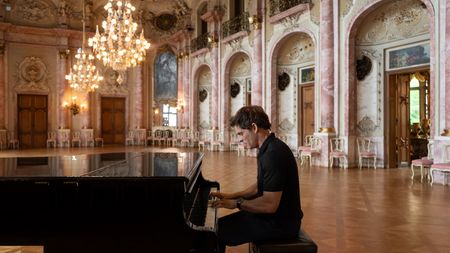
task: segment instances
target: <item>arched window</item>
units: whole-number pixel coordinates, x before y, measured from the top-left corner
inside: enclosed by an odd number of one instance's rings
[[[171,50],[167,50],[162,52],[156,57],[155,64],[155,78],[154,99],[159,108],[163,107],[162,108],[162,124],[168,126],[176,126],[176,107],[170,105],[176,105],[177,99],[177,93],[178,89],[177,80],[177,62],[175,54]]]

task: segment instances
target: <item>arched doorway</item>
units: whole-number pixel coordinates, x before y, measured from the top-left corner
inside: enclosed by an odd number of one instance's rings
[[[430,96],[433,84],[433,78],[430,74],[433,70],[432,57],[433,53],[431,44],[433,40],[432,28],[430,25],[433,15],[430,11],[431,5],[428,1],[412,0],[404,1],[377,1],[366,7],[351,23],[349,36],[349,70],[349,83],[346,101],[348,113],[345,132],[356,137],[369,137],[377,143],[378,161],[388,167],[395,167],[409,164],[415,148],[411,146],[411,138],[410,128],[413,123],[410,112],[411,108],[423,108],[422,114],[418,116],[420,122],[428,122],[432,117],[432,108]],[[413,76],[420,76],[421,80],[418,86],[411,89],[410,82]],[[422,99],[411,100],[411,95],[415,96]],[[355,68],[350,66],[356,66],[356,73],[352,70]]]
[[[277,134],[290,146],[294,149],[303,144],[304,136],[311,135],[315,132],[315,84],[315,57],[316,49],[314,41],[307,33],[297,32],[289,35],[282,39],[277,45],[278,51],[276,55],[276,61],[275,70],[271,73],[276,75],[276,93],[277,109],[276,122],[272,121],[272,124],[277,124]]]

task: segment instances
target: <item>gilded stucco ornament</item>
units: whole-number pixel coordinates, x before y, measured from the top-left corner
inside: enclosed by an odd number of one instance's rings
[[[48,81],[48,73],[47,68],[43,61],[37,57],[29,56],[31,57],[25,57],[23,61],[18,65],[17,72],[17,83],[14,89],[18,92],[26,91],[45,92],[49,92]]]

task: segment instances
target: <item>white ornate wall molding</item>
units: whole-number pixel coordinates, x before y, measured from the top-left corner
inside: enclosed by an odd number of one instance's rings
[[[127,83],[128,76],[126,71],[120,71],[120,72],[112,70],[111,68],[107,68],[104,72],[104,80],[103,82],[98,89],[100,94],[105,95],[121,95],[126,96],[130,93]],[[120,85],[118,79],[120,78],[122,79],[122,83]]]
[[[55,25],[55,18],[57,14],[57,9],[55,5],[51,1],[39,0],[18,0],[12,5],[11,14],[10,13],[12,23],[33,25],[34,26],[40,26],[51,27]]]
[[[16,73],[17,80],[16,84],[14,88],[17,93],[26,92],[35,92],[48,93],[50,90],[48,86],[48,82],[49,76],[46,65],[40,58],[32,56],[28,56],[30,57],[25,57],[23,61],[17,64],[17,75]]]
[[[366,23],[359,28],[356,40],[356,45],[373,45],[401,40],[429,33],[430,26],[429,21],[429,14],[427,8],[419,0],[404,0],[400,1],[394,1],[391,3],[387,3],[368,15],[363,22]]]
[[[277,125],[279,125],[279,129],[283,130],[285,132],[290,132],[295,128],[295,124],[290,121],[289,119],[285,118]]]
[[[340,3],[340,15],[342,16],[346,16],[350,11],[354,4],[354,0],[341,0]]]

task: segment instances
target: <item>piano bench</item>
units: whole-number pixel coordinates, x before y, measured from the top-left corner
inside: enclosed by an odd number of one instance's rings
[[[276,240],[258,243],[250,243],[250,253],[317,253],[318,248],[315,242],[300,228],[299,234],[297,239]]]

